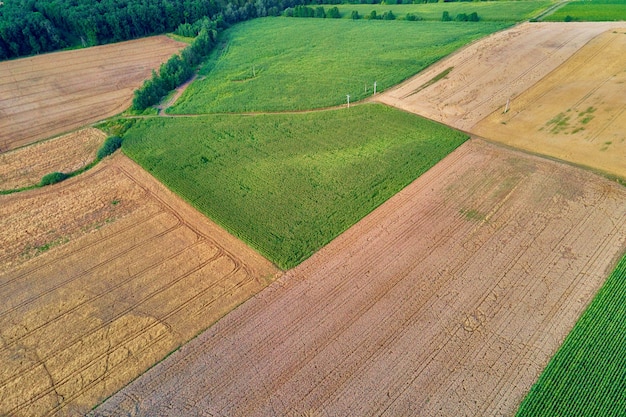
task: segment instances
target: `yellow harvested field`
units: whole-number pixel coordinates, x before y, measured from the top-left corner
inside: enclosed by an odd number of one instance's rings
[[[135,164],[119,153],[84,174],[55,185],[16,194],[0,196],[0,375],[0,415],[23,416],[82,415],[114,393],[275,279],[280,271],[259,255],[212,223],[162,186]]]
[[[84,167],[93,161],[96,157],[97,150],[101,147],[106,137],[106,133],[94,128],[87,128],[43,142],[38,143],[0,154],[0,190],[10,190],[30,186],[38,183],[44,175],[54,172],[70,173]]]
[[[83,49],[59,52],[4,62],[0,62],[0,153],[46,138],[61,134],[120,113],[131,105],[134,90],[150,77],[152,69],[156,69],[172,55],[187,45],[162,36],[158,36],[125,42]]]
[[[436,63],[416,76],[378,96],[378,101],[412,112],[462,130],[470,131],[474,125],[498,109],[503,108],[508,100],[520,95],[555,69],[596,36],[610,29],[620,27],[620,22],[587,22],[583,23],[525,23],[479,40]]]
[[[588,167],[621,177],[626,179],[626,24],[623,28],[609,30],[593,39],[554,71],[531,88],[511,101],[507,113],[501,107],[473,128],[472,132],[490,139],[533,152],[547,155]]]
[[[581,169],[474,139],[465,143],[440,163],[321,250],[98,407],[90,416],[121,416],[194,415],[211,416],[512,416],[527,392],[626,248],[626,187]]]

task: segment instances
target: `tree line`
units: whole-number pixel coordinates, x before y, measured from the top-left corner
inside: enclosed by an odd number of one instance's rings
[[[199,32],[191,45],[182,50],[180,54],[175,54],[166,62],[160,66],[158,73],[153,70],[151,78],[145,81],[141,87],[134,92],[133,105],[133,109],[141,111],[160,102],[163,97],[180,85],[191,78],[197,65],[206,58],[214,46],[216,41],[217,27],[216,23],[205,17],[201,22]]]
[[[295,11],[296,6],[306,6],[323,4],[357,3],[376,4],[382,0],[181,0],[0,0],[0,60],[48,52],[70,47],[91,46],[122,41],[179,30],[187,36],[194,36],[200,33],[200,26],[206,17],[221,29],[237,22],[259,17],[280,15],[287,9]],[[385,0],[386,4],[436,2],[440,0]],[[321,17],[321,11],[312,8],[299,10],[303,14],[313,12],[314,16]],[[330,17],[336,17],[335,10],[330,10]],[[448,1],[465,1],[461,0],[443,0]]]
[[[195,26],[195,35],[200,32],[200,22],[207,18],[222,28],[237,22],[270,15],[280,15],[284,9],[307,3],[311,0],[7,0],[0,3],[0,60],[48,52],[70,47],[91,46],[116,42],[175,31],[180,26],[193,31]]]

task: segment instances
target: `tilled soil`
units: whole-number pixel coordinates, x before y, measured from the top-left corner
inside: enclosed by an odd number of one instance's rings
[[[208,220],[166,189],[131,161],[118,153],[82,175],[52,186],[0,197],[0,374],[0,414],[13,416],[82,415],[140,375],[164,357],[271,282],[280,273],[273,265]]]
[[[170,415],[225,416],[490,416],[513,415],[518,405],[626,248],[626,189],[606,179],[577,168],[538,158],[473,139],[321,250],[98,407],[91,416],[145,416]]]

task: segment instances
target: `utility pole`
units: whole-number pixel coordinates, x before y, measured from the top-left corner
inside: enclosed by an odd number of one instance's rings
[[[374,85],[374,93],[372,94],[376,95],[376,91],[377,83],[375,80]]]
[[[255,78],[255,68],[254,64],[252,68],[253,74],[253,78]]]
[[[350,105],[350,95],[347,95],[347,106],[349,109]]]
[[[509,110],[510,98],[508,98],[507,101],[505,108],[504,113],[507,113]]]

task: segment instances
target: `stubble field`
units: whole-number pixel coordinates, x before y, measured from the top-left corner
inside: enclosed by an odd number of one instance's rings
[[[37,184],[43,176],[52,172],[60,172],[69,173],[84,167],[96,159],[96,153],[106,138],[106,134],[100,130],[93,128],[86,128],[43,142],[0,154],[0,190],[12,190]]]
[[[484,416],[512,414],[626,248],[626,190],[617,184],[583,170],[519,153],[472,139],[348,231],[221,321],[95,410],[96,416],[183,414],[224,416],[305,415],[313,416],[356,415]]]
[[[0,415],[22,416],[69,415],[82,414],[144,372],[155,363],[272,281],[278,272],[275,267],[189,207],[125,157],[118,155],[85,174],[53,186],[0,197],[0,307]]]
[[[623,27],[609,30],[592,39],[558,68],[522,94],[512,100],[506,113],[502,107],[471,129],[474,133],[512,146],[590,167],[626,179],[626,60],[626,24],[622,23]]]
[[[132,100],[134,90],[163,62],[186,45],[163,36],[149,38],[90,48],[52,53],[0,63],[0,152],[4,152],[33,142],[75,129],[117,114],[128,108]]]
[[[377,97],[378,101],[424,116],[465,131],[472,131],[473,126],[496,110],[504,108],[508,99],[513,99],[524,92],[562,64],[592,39],[606,31],[620,27],[620,23],[524,23],[512,28],[486,37],[438,62],[416,76]]]

